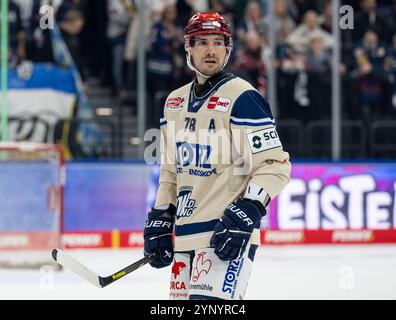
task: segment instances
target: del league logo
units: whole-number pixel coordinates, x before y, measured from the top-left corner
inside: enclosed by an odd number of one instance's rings
[[[226,97],[211,97],[209,100],[208,105],[208,109],[222,112],[226,112],[228,111],[231,104],[231,99]]]

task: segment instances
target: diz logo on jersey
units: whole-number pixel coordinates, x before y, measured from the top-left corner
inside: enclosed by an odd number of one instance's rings
[[[187,217],[191,216],[194,212],[196,208],[195,203],[196,205],[196,200],[192,199],[191,198],[192,190],[184,190],[180,191],[178,196],[177,199],[177,210],[176,214],[177,218],[182,217]]]
[[[207,169],[211,169],[211,164],[209,163],[209,159],[212,151],[212,147],[208,145],[204,145],[196,144],[185,142],[176,142],[177,152],[177,164],[186,167],[192,165],[196,165],[194,166]]]

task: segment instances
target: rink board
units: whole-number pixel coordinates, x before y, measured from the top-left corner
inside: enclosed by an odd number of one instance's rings
[[[396,243],[396,164],[385,163],[329,164],[301,164],[293,164],[292,180],[286,188],[272,203],[268,215],[263,219],[261,236],[262,244],[343,244]],[[142,247],[142,231],[147,212],[154,202],[159,172],[158,167],[149,166],[143,163],[68,163],[66,167],[65,213],[63,241],[66,248],[83,248]],[[5,250],[9,245],[22,244],[31,236],[33,229],[9,234],[14,230],[1,230],[0,235],[0,247]]]

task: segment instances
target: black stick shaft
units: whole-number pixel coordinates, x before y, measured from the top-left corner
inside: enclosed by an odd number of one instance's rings
[[[118,271],[106,277],[100,277],[100,283],[102,287],[104,287],[118,280],[128,274],[138,269],[148,263],[154,260],[155,260],[156,255],[155,254],[143,258],[137,261]]]

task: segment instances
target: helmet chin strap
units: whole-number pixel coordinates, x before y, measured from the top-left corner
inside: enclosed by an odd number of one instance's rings
[[[187,59],[187,64],[190,69],[202,77],[206,80],[207,79],[211,77],[207,75],[205,75],[199,71],[198,70],[193,64],[191,60],[192,55],[191,54],[188,50]]]
[[[192,56],[189,50],[187,50],[187,64],[190,69],[195,72],[200,76],[204,78],[205,80],[211,77],[212,76],[206,75],[204,74],[197,69],[193,64],[192,60]],[[223,70],[224,68],[227,64],[232,50],[230,49],[228,49],[228,51],[226,55],[225,60],[221,69]]]

